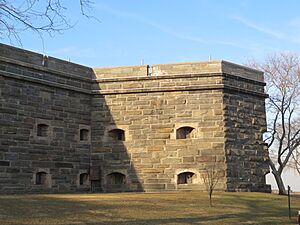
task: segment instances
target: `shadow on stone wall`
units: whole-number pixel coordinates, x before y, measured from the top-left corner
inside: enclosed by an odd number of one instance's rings
[[[91,178],[91,188],[93,192],[110,192],[133,191],[144,191],[138,177],[137,173],[130,155],[124,143],[130,145],[129,131],[123,123],[116,124],[108,106],[105,97],[101,95],[94,95],[92,99],[92,120],[91,124],[92,134],[91,165],[90,180]]]
[[[136,191],[142,189],[123,141],[108,135],[108,127],[118,129],[102,95],[92,95],[92,80],[94,76],[92,69],[84,66],[6,45],[0,44],[0,105],[1,109],[0,120],[0,168],[1,176],[0,193],[34,193],[41,192],[46,193],[69,192],[88,192],[90,188],[88,174],[91,180],[93,191]],[[43,138],[37,133],[39,123],[46,126],[48,130]],[[46,183],[37,181],[38,174],[45,174]]]

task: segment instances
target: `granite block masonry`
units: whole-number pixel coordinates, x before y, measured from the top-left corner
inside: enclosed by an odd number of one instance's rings
[[[224,61],[214,61],[101,68],[91,68],[21,49],[1,44],[0,49],[0,193],[57,193],[143,191],[147,192],[189,190],[204,190],[205,186],[203,178],[208,170],[217,170],[219,178],[217,189],[227,191],[251,191],[270,192],[270,186],[266,185],[265,176],[269,171],[267,162],[269,152],[261,138],[266,129],[265,100],[263,73],[256,70]]]

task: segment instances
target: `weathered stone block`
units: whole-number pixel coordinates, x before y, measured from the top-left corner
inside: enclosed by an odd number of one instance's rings
[[[144,184],[143,186],[145,190],[149,189],[150,190],[161,190],[165,189],[165,184]]]
[[[4,167],[9,166],[10,166],[10,161],[6,161],[0,160],[0,166],[6,166]]]
[[[56,169],[57,168],[73,168],[73,164],[71,163],[57,162],[55,164]]]

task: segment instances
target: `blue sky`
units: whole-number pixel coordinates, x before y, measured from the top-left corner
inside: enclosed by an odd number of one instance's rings
[[[266,55],[276,52],[289,51],[300,53],[300,0],[288,0],[284,1],[276,0],[125,0],[94,0],[95,4],[91,15],[96,17],[102,22],[80,16],[78,0],[67,1],[63,0],[67,9],[66,13],[72,21],[77,23],[75,27],[60,34],[56,34],[52,37],[44,34],[43,41],[36,35],[31,32],[21,34],[23,48],[93,67],[125,65],[139,65],[142,59],[146,64],[168,63],[194,61],[204,61],[210,59],[221,59],[241,64],[245,63],[250,59],[263,59]],[[299,176],[293,173],[285,176],[286,183],[300,191]],[[268,182],[274,183],[272,175],[268,175]],[[3,43],[10,44],[9,40],[2,39]]]
[[[38,36],[30,32],[21,34],[23,48],[86,65],[94,67],[122,65],[139,65],[143,59],[146,64],[166,63],[208,60],[210,55],[212,59],[222,59],[238,63],[244,63],[253,58],[261,59],[266,55],[274,52],[283,51],[300,52],[300,1],[296,0],[281,1],[277,0],[222,0],[131,0],[94,0],[94,10],[90,13],[101,21],[81,17],[77,1],[64,1],[65,6],[69,9],[65,12],[73,22],[77,22],[75,27],[60,34],[56,34],[52,37],[44,34],[43,43]],[[2,42],[10,44],[5,38]]]

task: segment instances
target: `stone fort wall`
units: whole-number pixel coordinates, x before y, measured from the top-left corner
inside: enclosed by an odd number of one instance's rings
[[[267,159],[268,152],[263,143],[262,136],[266,126],[264,103],[265,98],[263,76],[261,72],[223,61],[214,61],[194,63],[183,63],[162,65],[101,68],[90,68],[8,46],[0,45],[0,104],[1,108],[0,121],[0,193],[34,192],[119,191],[163,191],[186,190],[204,190],[203,176],[206,170],[215,169],[219,171],[220,180],[217,189],[231,191],[269,191],[270,187],[265,184],[265,175],[268,171]]]
[[[88,173],[90,164],[90,140],[80,142],[79,131],[82,126],[90,131],[91,115],[91,94],[90,96],[92,70],[88,68],[58,60],[51,57],[47,58],[42,55],[7,46],[1,45],[0,50],[0,175],[0,193],[33,192],[71,192],[83,190],[89,190],[89,185],[79,185],[79,174]],[[45,134],[37,135],[38,125],[45,125]],[[40,184],[36,183],[36,173],[41,173],[41,179],[46,179]]]

